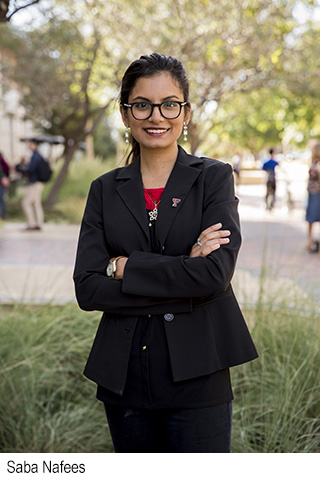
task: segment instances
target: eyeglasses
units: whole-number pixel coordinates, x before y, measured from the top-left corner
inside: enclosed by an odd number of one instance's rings
[[[167,101],[160,103],[151,103],[143,101],[135,102],[131,104],[127,104],[123,103],[123,106],[130,108],[133,117],[138,120],[145,120],[151,117],[154,107],[158,107],[161,114],[163,118],[169,119],[173,119],[178,118],[181,112],[182,106],[188,105],[188,102],[172,101]]]

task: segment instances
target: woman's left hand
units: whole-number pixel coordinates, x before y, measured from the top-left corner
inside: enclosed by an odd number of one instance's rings
[[[231,234],[229,230],[221,230],[222,226],[220,222],[205,229],[200,235],[197,241],[193,246],[189,257],[193,258],[200,256],[205,257],[213,251],[215,251],[219,249],[221,245],[228,244],[230,241],[228,237]]]
[[[200,256],[206,256],[213,251],[215,251],[221,247],[219,246],[227,244],[230,241],[228,237],[231,234],[229,230],[221,230],[222,226],[221,222],[209,227],[201,233],[198,239],[199,243],[195,243],[192,248],[191,252],[189,256],[192,258]],[[128,258],[126,257],[122,257],[117,260],[115,278],[117,280],[122,280],[123,278],[125,266],[127,262]]]

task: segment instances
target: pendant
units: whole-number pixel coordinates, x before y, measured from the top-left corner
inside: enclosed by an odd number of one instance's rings
[[[149,214],[150,221],[154,221],[157,220],[158,212],[157,208],[155,208],[147,214]]]

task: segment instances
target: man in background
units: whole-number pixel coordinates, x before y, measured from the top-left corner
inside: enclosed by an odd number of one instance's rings
[[[276,197],[276,173],[275,169],[279,164],[274,158],[274,151],[272,148],[269,150],[270,158],[262,165],[262,170],[266,171],[267,174],[266,179],[266,210],[272,210],[274,206]]]
[[[38,167],[41,162],[42,157],[38,151],[38,143],[36,139],[31,139],[28,143],[28,148],[32,151],[32,155],[28,164],[19,164],[16,166],[16,170],[26,176],[28,180],[24,197],[22,203],[22,208],[26,218],[27,224],[26,231],[42,230],[44,220],[44,216],[41,197],[42,199],[43,183],[39,180],[38,171]]]

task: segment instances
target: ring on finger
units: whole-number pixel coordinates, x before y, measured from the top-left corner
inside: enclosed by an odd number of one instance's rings
[[[200,238],[197,238],[196,245],[200,246],[201,248],[202,244],[200,241]]]

